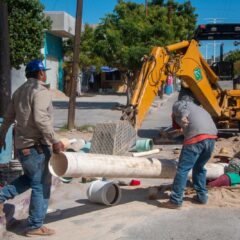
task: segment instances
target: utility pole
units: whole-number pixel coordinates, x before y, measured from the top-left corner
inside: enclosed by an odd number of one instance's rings
[[[8,10],[7,5],[4,1],[0,0],[0,117],[3,117],[6,111],[9,101],[10,103],[11,95],[11,74],[10,69],[11,71],[10,60],[9,37],[8,24]]]
[[[147,18],[148,15],[148,0],[145,0],[145,14]]]
[[[79,69],[78,62],[79,64],[80,45],[80,41],[82,22],[82,14],[83,0],[77,0],[76,18],[75,29],[74,45],[73,56],[72,72],[72,76],[70,90],[69,106],[68,111],[68,129],[74,129],[75,125],[75,113],[76,95],[76,89],[77,83],[79,76]]]
[[[205,56],[206,62],[208,58],[208,44],[206,44],[206,49]]]
[[[168,6],[168,11],[167,15],[168,19],[168,23],[170,24],[172,19],[172,5],[171,2]]]
[[[221,43],[220,46],[220,62],[224,61],[223,60],[223,53],[224,55],[223,51],[224,43]]]

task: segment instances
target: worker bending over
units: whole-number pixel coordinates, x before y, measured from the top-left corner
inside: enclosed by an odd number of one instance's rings
[[[217,129],[210,115],[206,110],[194,103],[194,99],[188,95],[179,96],[179,100],[175,102],[172,109],[173,111],[173,121],[174,125],[182,129],[184,137],[184,141],[178,164],[177,170],[175,176],[169,201],[160,205],[163,207],[174,209],[180,208],[182,206],[184,190],[186,186],[189,171],[192,169],[192,175],[193,187],[196,191],[196,195],[194,198],[198,203],[205,204],[207,203],[208,199],[206,184],[206,170],[204,167],[210,158],[214,148],[215,141],[217,137]]]

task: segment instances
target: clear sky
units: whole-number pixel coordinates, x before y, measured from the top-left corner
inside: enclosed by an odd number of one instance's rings
[[[191,0],[192,5],[196,8],[196,13],[199,15],[198,20],[199,23],[203,23],[210,22],[213,18],[217,18],[217,22],[240,22],[240,16],[239,12],[240,6],[240,0]],[[88,23],[93,24],[98,23],[100,18],[104,17],[106,13],[112,12],[118,0],[83,0],[83,23]],[[46,11],[65,11],[69,13],[73,16],[75,16],[76,8],[76,0],[39,0],[44,4]],[[144,4],[146,0],[131,0],[135,2]],[[184,0],[180,0],[177,2],[184,2]]]
[[[196,8],[196,12],[198,15],[198,23],[209,23],[215,21],[218,23],[240,23],[240,0],[191,0],[192,5]],[[104,17],[106,13],[109,13],[113,11],[114,7],[117,3],[117,0],[83,0],[83,23],[95,24],[99,23],[100,19]],[[76,4],[77,0],[40,0],[45,7],[45,11],[65,11],[74,16],[76,11]],[[225,49],[234,48],[230,42],[225,42]],[[210,55],[213,48],[213,46],[209,44],[207,47]],[[135,2],[144,4],[146,0],[131,0]],[[178,0],[178,2],[186,2],[183,0]],[[202,52],[204,49],[205,45],[202,48]]]

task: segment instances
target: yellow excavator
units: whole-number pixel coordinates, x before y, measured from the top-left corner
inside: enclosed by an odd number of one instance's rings
[[[137,80],[136,84],[130,104],[123,111],[121,119],[129,121],[136,129],[140,128],[145,115],[152,103],[160,88],[166,81],[169,75],[179,78],[183,86],[189,89],[198,101],[212,116],[218,125],[224,128],[233,128],[240,127],[240,90],[236,89],[228,90],[224,90],[219,86],[220,72],[222,66],[230,70],[224,62],[219,62],[213,69],[203,57],[199,49],[200,44],[200,40],[240,40],[240,24],[207,24],[205,25],[200,25],[197,29],[191,41],[184,41],[164,47],[154,47],[149,56],[145,58],[140,74]]]

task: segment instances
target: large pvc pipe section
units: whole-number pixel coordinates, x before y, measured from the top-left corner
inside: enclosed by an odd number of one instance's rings
[[[50,160],[49,165],[49,169],[52,175],[62,177],[97,177],[120,178],[174,178],[176,172],[177,162],[173,160],[162,160],[154,158],[146,158],[123,156],[108,155],[96,154],[82,153],[76,152],[63,152],[59,154],[53,154]],[[207,176],[210,180],[218,177],[224,173],[224,165],[218,164],[207,164],[206,167],[208,171]]]
[[[100,203],[107,205],[115,205],[120,201],[121,197],[121,190],[118,185],[112,181],[104,181],[99,180],[92,182],[87,191],[87,194],[88,198],[91,202],[95,202]]]

